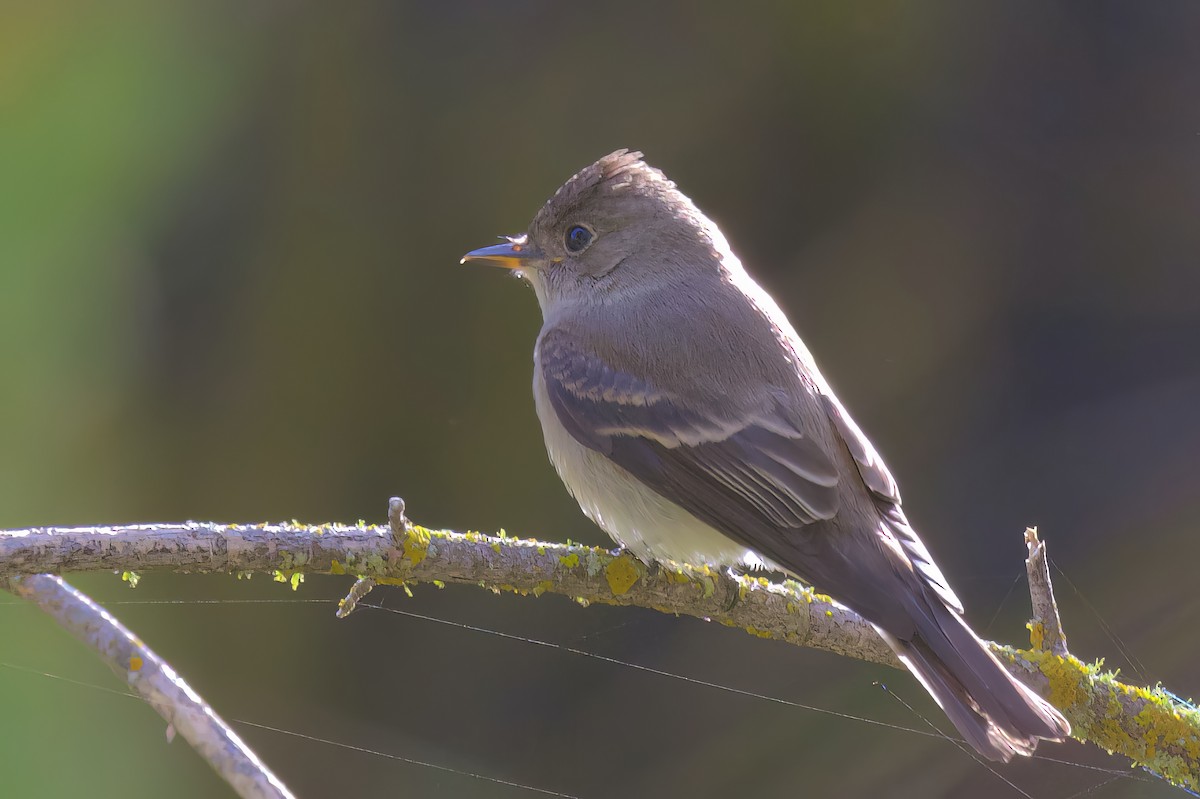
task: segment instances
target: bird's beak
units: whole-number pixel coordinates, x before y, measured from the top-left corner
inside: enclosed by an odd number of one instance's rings
[[[507,242],[478,249],[467,253],[459,262],[464,264],[470,261],[476,261],[509,269],[517,270],[536,266],[540,258],[535,248],[528,245],[526,236],[507,237]]]

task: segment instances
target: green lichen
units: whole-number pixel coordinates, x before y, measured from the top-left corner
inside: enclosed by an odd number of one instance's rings
[[[274,570],[272,574],[274,581],[290,585],[293,591],[297,590],[299,586],[304,580],[304,572],[288,570]]]
[[[594,549],[587,550],[586,565],[586,571],[589,577],[594,577],[599,574],[604,565],[604,561],[599,553]]]

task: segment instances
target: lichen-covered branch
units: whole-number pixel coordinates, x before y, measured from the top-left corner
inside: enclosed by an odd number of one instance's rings
[[[166,663],[112,616],[86,596],[58,577],[42,574],[0,579],[0,585],[20,597],[38,605],[75,636],[96,651],[110,668],[144,699],[197,751],[243,799],[292,799],[292,794],[186,682]]]
[[[791,581],[780,583],[692,566],[647,566],[627,554],[579,545],[431,530],[407,523],[394,499],[391,526],[274,524],[236,525],[194,523],[92,528],[44,528],[0,533],[0,576],[35,572],[103,569],[120,571],[267,572],[283,578],[310,573],[364,576],[379,584],[460,583],[536,596],[546,593],[564,594],[582,604],[599,603],[638,606],[715,621],[756,635],[897,667],[896,657],[865,620],[822,595]],[[996,644],[992,648],[1013,673],[1047,697],[1073,723],[1073,736],[1125,755],[1179,785],[1200,790],[1200,712],[1164,691],[1127,685],[1065,652],[1043,651],[1045,618],[1032,624],[1036,647],[1024,649]],[[352,601],[356,601],[372,586],[370,581],[358,584]]]

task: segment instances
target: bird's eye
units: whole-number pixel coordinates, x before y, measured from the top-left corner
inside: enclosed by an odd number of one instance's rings
[[[580,225],[576,225],[567,230],[565,241],[566,248],[573,253],[579,253],[589,245],[594,237],[593,232],[587,227]]]

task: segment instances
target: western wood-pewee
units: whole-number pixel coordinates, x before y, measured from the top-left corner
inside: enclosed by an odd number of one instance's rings
[[[747,274],[715,224],[639,153],[619,150],[578,172],[547,201],[524,234],[470,253],[464,259],[513,268],[532,285],[545,318],[534,353],[534,396],[550,460],[584,512],[618,542],[644,559],[775,569],[816,586],[869,620],[979,753],[995,761],[1032,753],[1039,739],[1062,739],[1071,729],[1060,713],[1008,674],[961,618],[962,606],[903,513],[896,482],[874,448],[837,399],[779,306]]]

